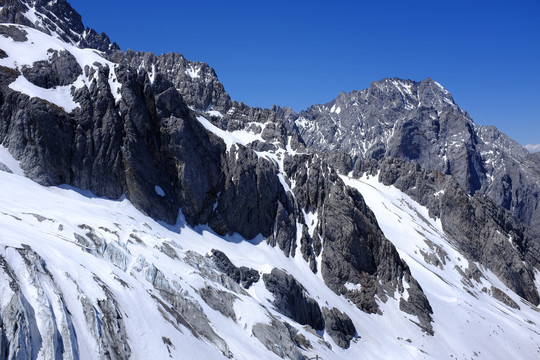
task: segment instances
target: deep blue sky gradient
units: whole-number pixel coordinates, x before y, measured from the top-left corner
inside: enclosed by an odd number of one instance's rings
[[[456,102],[479,124],[496,126],[523,145],[540,143],[540,0],[488,1],[322,1],[212,1],[182,1],[168,0],[140,1],[68,0],[82,16],[85,25],[106,33],[124,49],[152,51],[158,54],[172,51],[181,53],[189,60],[206,62],[216,70],[219,78],[232,98],[252,106],[269,107],[273,104],[289,106],[298,111],[314,104],[329,102],[341,92],[367,88],[371,82],[387,77],[407,78],[418,81],[430,76],[452,93]]]

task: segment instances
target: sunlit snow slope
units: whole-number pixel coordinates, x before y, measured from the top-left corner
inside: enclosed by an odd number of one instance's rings
[[[400,255],[411,268],[411,272],[421,285],[433,309],[435,341],[427,341],[422,349],[434,357],[445,358],[483,358],[490,359],[519,358],[528,359],[540,357],[540,336],[537,325],[540,316],[538,308],[520,298],[510,290],[493,274],[479,265],[468,261],[458,252],[442,229],[440,221],[429,217],[427,209],[419,205],[407,195],[392,186],[383,186],[376,177],[365,176],[359,180],[342,176],[343,180],[350,186],[357,188],[363,195],[367,203],[374,212],[385,235],[396,247]],[[497,296],[512,306],[506,305],[492,296]],[[422,339],[414,339],[413,344],[418,342],[423,343]]]

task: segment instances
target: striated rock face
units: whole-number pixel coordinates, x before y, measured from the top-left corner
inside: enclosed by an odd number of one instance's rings
[[[302,155],[287,160],[285,167],[287,174],[295,185],[294,192],[297,200],[306,217],[311,218],[312,222],[306,222],[307,232],[307,241],[301,240],[304,259],[309,262],[313,262],[315,258],[320,257],[320,271],[327,285],[334,291],[349,299],[360,309],[369,313],[381,313],[375,297],[384,300],[396,290],[402,294],[404,281],[410,286],[408,302],[416,306],[405,306],[404,311],[418,316],[425,330],[431,333],[431,307],[421,288],[411,275],[408,267],[400,258],[395,248],[384,236],[378,225],[374,215],[365,203],[359,192],[345,185],[334,170],[317,155]]]
[[[74,98],[81,106],[70,113],[48,103],[11,90],[8,85],[15,80],[16,75],[4,69],[3,88],[1,142],[21,161],[21,165],[30,177],[45,185],[69,184],[92,191],[97,195],[118,198],[124,193],[129,193],[130,198],[144,210],[153,216],[171,222],[175,221],[178,211],[173,201],[180,201],[184,194],[171,191],[171,184],[178,184],[178,175],[171,171],[175,167],[170,152],[181,152],[183,157],[194,158],[200,165],[191,163],[177,170],[186,171],[190,177],[189,169],[193,168],[206,173],[204,178],[217,183],[216,171],[211,168],[212,161],[205,161],[210,155],[219,158],[219,144],[212,145],[206,133],[202,134],[205,138],[209,149],[199,148],[204,157],[195,157],[193,152],[185,154],[182,149],[196,149],[192,142],[198,142],[196,132],[203,132],[202,128],[189,114],[179,95],[169,97],[167,106],[159,101],[166,93],[171,84],[164,82],[149,83],[145,74],[137,74],[130,69],[121,67],[114,70],[117,80],[122,83],[123,101],[116,105],[108,80],[113,69],[106,65],[98,67],[93,73],[85,69],[93,85],[74,91]],[[169,199],[163,199],[153,189],[159,183],[169,195]],[[169,115],[167,121],[159,122],[158,111]],[[186,213],[196,217],[199,209],[191,209]],[[41,81],[40,76],[29,78]],[[148,177],[139,176],[144,171]],[[172,140],[177,140],[172,149]],[[77,72],[70,77],[78,77]],[[63,73],[70,74],[67,68]],[[212,186],[207,183],[200,186]]]
[[[539,198],[540,194],[540,167],[528,151],[493,126],[477,126],[476,128],[480,139],[479,150],[486,167],[488,181],[484,183],[480,192],[493,200],[495,204],[499,205],[508,210],[519,220],[523,222],[536,231],[540,232]]]
[[[208,222],[213,229],[220,234],[238,232],[250,240],[260,234],[267,238],[273,233],[275,217],[279,216],[278,209],[281,207],[290,208],[286,194],[277,176],[278,170],[274,164],[260,157],[252,150],[243,148],[236,148],[229,153],[222,165],[222,175],[225,180],[222,188],[217,190],[220,194],[216,201],[216,207]]]

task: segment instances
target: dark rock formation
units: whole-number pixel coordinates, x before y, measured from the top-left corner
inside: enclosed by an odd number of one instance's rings
[[[76,80],[78,76],[82,74],[82,69],[72,54],[67,51],[58,52],[53,50],[50,54],[50,61],[39,61],[34,63],[32,67],[24,66],[21,71],[25,78],[36,86],[47,89],[53,88],[57,86],[63,86],[70,85]]]
[[[286,173],[295,184],[294,193],[299,205],[306,213],[310,211],[317,213],[318,221],[311,236],[311,241],[306,244],[303,253],[307,262],[322,253],[321,272],[326,284],[334,291],[352,300],[361,310],[371,313],[379,313],[375,295],[384,300],[396,290],[403,294],[402,280],[408,282],[411,289],[409,293],[415,294],[406,301],[415,305],[402,307],[404,311],[417,315],[426,331],[431,332],[431,307],[421,288],[411,275],[408,267],[400,258],[395,248],[384,236],[378,225],[374,215],[365,203],[360,193],[344,184],[337,174],[319,155],[304,155],[285,160]],[[348,289],[345,284],[360,285],[359,289]]]
[[[217,268],[233,279],[233,280],[247,289],[254,283],[260,280],[260,275],[256,270],[248,268],[244,266],[238,267],[235,266],[224,253],[216,249],[212,249],[211,254],[212,252],[211,258],[214,262]]]
[[[218,190],[220,194],[214,213],[208,221],[210,226],[218,233],[223,235],[229,233],[238,232],[248,239],[254,238],[260,234],[266,237],[270,236],[274,228],[274,222],[278,213],[279,204],[286,204],[287,198],[277,176],[277,167],[272,163],[260,157],[254,151],[240,147],[236,147],[229,152],[222,165],[222,175],[225,181],[222,188]]]
[[[27,37],[28,33],[23,29],[12,25],[2,25],[0,29],[0,34],[5,37],[10,38],[14,41],[17,42],[24,42],[29,41]],[[4,58],[8,57],[7,56],[4,51],[3,59]]]
[[[349,348],[350,342],[356,335],[356,329],[354,325],[348,315],[335,308],[330,309],[323,307],[322,311],[325,323],[325,329],[328,334],[335,341],[337,345],[345,349]]]
[[[137,68],[140,66],[146,70],[149,74],[166,74],[168,80],[172,82],[188,104],[196,109],[205,110],[212,108],[219,110],[225,113],[231,108],[232,102],[229,96],[225,91],[223,85],[219,82],[216,74],[212,68],[205,63],[186,60],[181,54],[174,53],[170,53],[157,56],[152,53],[139,53],[129,50],[125,52],[118,51],[110,56],[114,61]]]
[[[492,296],[498,300],[506,305],[515,309],[520,309],[520,306],[513,300],[508,295],[498,288],[492,286],[491,289]]]
[[[313,329],[318,330],[324,329],[324,320],[319,306],[315,300],[309,297],[302,285],[292,276],[279,269],[274,268],[271,273],[263,275],[263,280],[267,289],[273,294],[275,299],[273,303],[277,311],[303,325],[310,325]]]

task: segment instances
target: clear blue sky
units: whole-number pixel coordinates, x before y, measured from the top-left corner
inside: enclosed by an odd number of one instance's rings
[[[206,62],[216,70],[219,78],[232,98],[252,106],[268,107],[274,104],[289,106],[298,111],[314,104],[329,102],[341,92],[367,88],[371,82],[387,77],[407,78],[418,81],[430,76],[449,90],[458,104],[479,124],[496,126],[523,145],[540,143],[540,0],[488,1],[320,1],[228,1],[168,0],[140,1],[68,0],[82,16],[85,25],[106,33],[124,49],[152,51],[158,54],[172,51],[181,53],[189,60]]]

